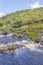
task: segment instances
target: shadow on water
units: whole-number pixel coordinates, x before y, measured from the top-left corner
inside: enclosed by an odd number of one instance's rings
[[[5,53],[1,54],[0,55],[0,65],[43,65],[43,52],[33,51],[32,51],[28,48],[23,48],[25,49],[21,49],[14,52],[14,54]]]
[[[43,65],[43,52],[30,50],[29,48],[25,47],[25,48],[17,50],[14,52],[12,53],[14,54],[10,53],[0,53],[0,65]],[[9,36],[6,37],[6,36],[2,38],[0,38],[0,42],[1,42],[5,41],[3,42],[8,41],[9,42],[11,40],[19,40],[20,42],[20,40],[16,38],[16,39],[13,38]],[[43,47],[39,47],[38,49],[42,50]],[[28,39],[24,37],[23,37],[22,39]]]

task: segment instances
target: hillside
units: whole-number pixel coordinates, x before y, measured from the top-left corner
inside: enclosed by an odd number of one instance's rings
[[[39,37],[39,33],[43,33],[43,8],[39,8],[35,9],[32,10],[30,9],[19,11],[17,11],[14,13],[9,14],[1,18],[0,19],[0,31],[4,32],[2,31],[7,32],[8,28],[11,32],[15,32],[21,34],[25,34],[29,36],[30,38],[31,39],[39,42],[40,38]],[[15,28],[20,28],[17,30],[15,30]],[[6,31],[6,29],[7,29],[7,30]]]

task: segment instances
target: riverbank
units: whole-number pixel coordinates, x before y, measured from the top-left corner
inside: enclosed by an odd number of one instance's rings
[[[21,48],[27,47],[28,48],[32,50],[33,49],[36,50],[40,45],[39,43],[36,43],[35,41],[30,40],[30,38],[26,35],[23,34],[21,38],[14,37],[15,38],[11,37],[12,36],[12,34],[14,34],[14,33],[11,33],[7,35],[2,35],[0,36],[0,41],[1,41],[1,43],[0,43],[0,52],[9,51],[9,48],[13,44],[15,48],[14,50],[21,49]],[[15,33],[16,34],[16,33]],[[3,41],[3,42],[2,42]]]
[[[35,41],[23,40],[21,41],[17,41],[14,43],[15,42],[11,43],[13,42],[9,42],[6,44],[0,44],[0,52],[4,52],[7,51],[5,52],[10,51],[12,51],[8,49],[11,47],[9,46],[14,45],[15,49],[14,50],[20,49],[27,48],[34,51],[42,51],[37,49],[42,46],[38,43],[33,42]]]

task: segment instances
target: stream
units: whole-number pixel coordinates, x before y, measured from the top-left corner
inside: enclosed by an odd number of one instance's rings
[[[19,50],[18,50],[14,52],[14,54],[5,53],[1,54],[0,55],[0,65],[43,65],[43,53],[41,52],[31,51],[27,48]]]
[[[10,53],[0,53],[0,65],[43,65],[43,46],[39,46],[41,47],[38,47],[37,51],[35,50],[30,50],[30,48],[24,47],[26,48],[22,48],[13,52],[13,54],[9,52]],[[23,42],[23,40],[27,40],[27,38],[29,43],[30,41],[30,39],[29,39],[25,36],[24,36],[20,39],[16,38],[12,38],[11,35],[12,34],[5,36],[0,36],[0,43],[7,42],[12,41],[10,40],[15,41],[13,40],[18,41],[22,42],[21,41]],[[39,50],[39,51],[38,52],[38,50]]]

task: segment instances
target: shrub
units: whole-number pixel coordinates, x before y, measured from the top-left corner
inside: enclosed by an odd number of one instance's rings
[[[39,33],[31,32],[27,32],[26,35],[27,35],[31,38],[30,39],[38,43],[39,41],[40,43],[40,38],[38,34]]]
[[[40,38],[38,36],[35,40],[36,43],[39,43],[40,42]]]
[[[5,35],[7,35],[7,31],[6,30],[2,30],[2,34]]]
[[[14,44],[12,44],[9,48],[9,50],[14,50],[15,48]]]
[[[11,32],[15,32],[15,31],[12,27],[10,30]]]
[[[13,36],[14,38],[18,36],[16,34],[12,34],[12,38]]]
[[[21,38],[22,37],[21,34],[17,34],[19,35],[16,37]]]

